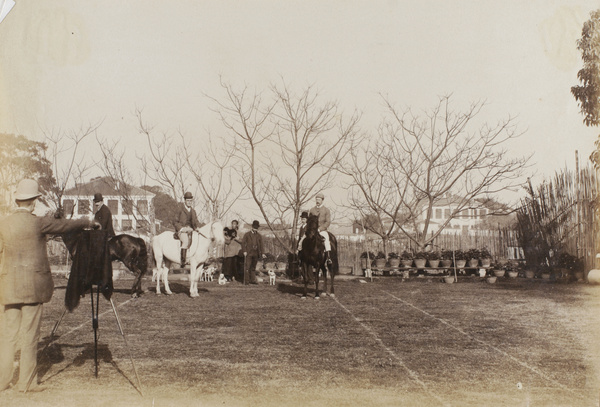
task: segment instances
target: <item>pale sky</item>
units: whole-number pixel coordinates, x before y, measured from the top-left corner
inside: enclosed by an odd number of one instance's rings
[[[419,110],[434,107],[439,96],[452,93],[458,108],[476,100],[487,100],[486,115],[494,122],[511,114],[526,133],[513,148],[516,153],[535,152],[532,171],[548,175],[565,166],[574,169],[575,149],[585,163],[599,130],[585,127],[569,87],[577,85],[576,72],[583,66],[575,42],[580,37],[582,25],[593,9],[600,7],[598,0],[472,0],[304,1],[142,0],[19,0],[0,26],[0,132],[19,134],[39,139],[44,129],[72,130],[102,121],[98,134],[101,138],[119,139],[135,150],[144,144],[137,132],[135,107],[143,108],[145,117],[160,130],[168,132],[179,130],[190,137],[207,137],[207,130],[217,134],[223,131],[204,94],[220,97],[219,76],[236,85],[246,84],[261,90],[283,77],[288,84],[300,88],[312,83],[327,99],[336,99],[348,115],[355,109],[363,111],[362,130],[373,131],[383,111],[378,93],[385,93],[395,104]]]

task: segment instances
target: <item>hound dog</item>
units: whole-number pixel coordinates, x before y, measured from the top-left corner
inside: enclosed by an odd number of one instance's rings
[[[275,285],[276,279],[276,275],[274,271],[275,270],[268,270],[269,281],[269,285]]]
[[[212,281],[214,280],[214,276],[216,269],[214,266],[210,266],[201,270],[200,281]]]

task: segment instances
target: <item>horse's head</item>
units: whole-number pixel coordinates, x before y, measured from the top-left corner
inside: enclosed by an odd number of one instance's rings
[[[218,244],[224,244],[225,240],[224,236],[225,236],[224,228],[221,222],[220,221],[216,221],[212,223],[211,228],[211,239],[215,239],[213,240]]]
[[[307,222],[305,232],[305,234],[307,238],[311,238],[315,237],[318,233],[318,216],[311,214],[310,213]]]

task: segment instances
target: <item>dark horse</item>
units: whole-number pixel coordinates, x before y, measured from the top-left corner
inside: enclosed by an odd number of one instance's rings
[[[113,237],[108,240],[108,244],[111,261],[121,261],[135,276],[134,282],[131,291],[131,295],[135,298],[140,296],[143,292],[141,285],[141,279],[146,272],[148,267],[148,255],[145,241],[141,238],[125,234],[121,234]],[[77,233],[66,234],[61,236],[71,256],[73,256],[78,236]],[[60,212],[56,212],[55,217],[61,217]]]
[[[323,295],[327,296],[327,285],[328,273],[331,279],[331,286],[330,295],[335,298],[334,289],[334,277],[338,274],[339,266],[337,251],[337,240],[334,235],[328,232],[331,246],[331,250],[330,254],[331,264],[326,263],[325,248],[323,238],[318,231],[318,217],[314,215],[309,215],[307,222],[305,233],[305,237],[302,243],[302,247],[299,253],[299,257],[301,264],[301,270],[304,282],[304,292],[302,298],[306,298],[309,281],[314,279],[315,285],[315,299],[320,299],[319,284],[319,271],[323,271],[324,287]]]

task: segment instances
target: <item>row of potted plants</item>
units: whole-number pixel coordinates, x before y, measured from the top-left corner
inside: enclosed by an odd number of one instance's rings
[[[387,260],[384,253],[380,251],[376,254],[372,252],[362,252],[361,257],[363,268],[365,268],[368,260],[372,261],[371,265],[379,268],[383,268],[389,263],[389,267],[398,267],[401,263],[403,267],[412,267],[423,268],[428,264],[431,268],[442,267],[451,267],[455,259],[457,268],[464,268],[469,262],[469,267],[489,267],[492,257],[490,253],[487,249],[472,249],[467,251],[458,250],[426,251],[413,252],[404,251],[399,254],[396,252],[389,252]]]

